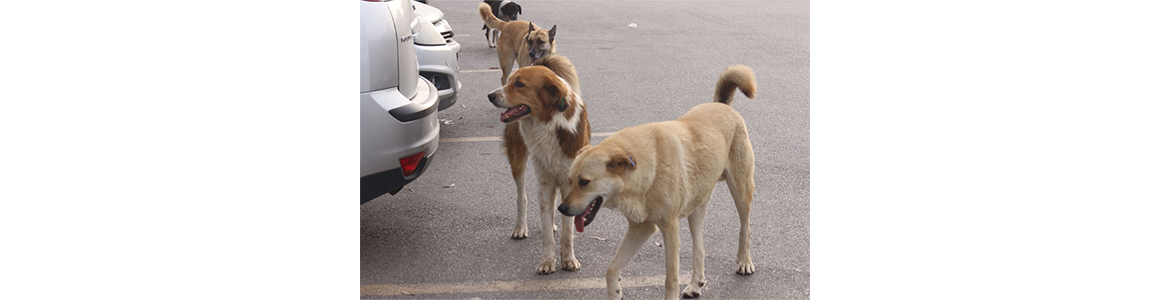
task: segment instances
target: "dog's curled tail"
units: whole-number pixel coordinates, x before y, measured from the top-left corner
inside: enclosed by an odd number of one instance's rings
[[[732,65],[723,71],[717,82],[714,97],[714,101],[730,105],[733,99],[736,87],[748,98],[754,98],[756,90],[756,86],[754,73],[751,68],[743,65]]]
[[[483,20],[485,25],[490,28],[499,30],[503,28],[503,27],[506,22],[499,20],[496,16],[492,14],[491,6],[489,4],[481,2],[478,7],[480,15]]]

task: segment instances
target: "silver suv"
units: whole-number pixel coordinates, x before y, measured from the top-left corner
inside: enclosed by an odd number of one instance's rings
[[[448,22],[443,18],[444,14],[441,10],[423,3],[414,3],[414,9],[416,16],[416,21],[412,24],[412,28],[417,27],[418,29],[414,35],[414,41],[419,64],[420,75],[429,80],[435,85],[439,92],[440,105],[439,110],[444,110],[454,105],[460,88],[458,54],[462,46],[454,40],[454,33]]]
[[[395,194],[408,183],[416,179],[424,172],[438,147],[439,135],[439,125],[437,113],[439,106],[438,91],[432,83],[420,76],[413,38],[415,31],[411,26],[416,17],[409,0],[382,1],[378,0],[361,0],[360,5],[361,41],[360,92],[361,162],[361,204],[387,193]]]

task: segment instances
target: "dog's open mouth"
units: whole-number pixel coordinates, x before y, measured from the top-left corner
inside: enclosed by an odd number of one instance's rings
[[[505,123],[513,121],[530,113],[530,107],[526,105],[521,104],[508,109],[500,115],[500,121]]]
[[[603,201],[602,197],[598,196],[593,200],[591,204],[587,207],[585,212],[579,215],[575,216],[574,221],[577,232],[582,233],[585,227],[591,223],[600,209]]]

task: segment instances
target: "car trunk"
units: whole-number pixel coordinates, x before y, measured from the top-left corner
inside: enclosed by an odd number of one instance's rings
[[[372,2],[362,1],[361,18],[366,25],[361,28],[361,93],[397,87],[401,94],[413,100],[417,90],[419,75],[412,34],[411,23],[415,17],[410,0],[398,0],[387,2]]]

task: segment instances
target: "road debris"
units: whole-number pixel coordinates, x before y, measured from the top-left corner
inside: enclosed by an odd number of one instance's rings
[[[661,247],[662,247],[662,243],[661,245],[660,243],[656,241],[657,242],[654,242],[656,246]]]
[[[629,28],[636,28],[637,26],[637,24],[635,23],[631,23],[626,26]]]
[[[455,183],[450,184],[443,187],[445,188],[451,188],[455,186]]]
[[[413,192],[413,189],[409,187],[404,187],[402,188],[411,192]]]
[[[407,291],[402,291],[401,293],[405,295],[416,295],[413,293],[411,293]]]
[[[594,239],[601,241],[607,241],[605,240],[607,239],[603,238],[595,236],[589,238]]]
[[[454,124],[454,120],[450,119],[446,119],[440,118],[439,120],[442,124],[446,125],[450,125]]]

